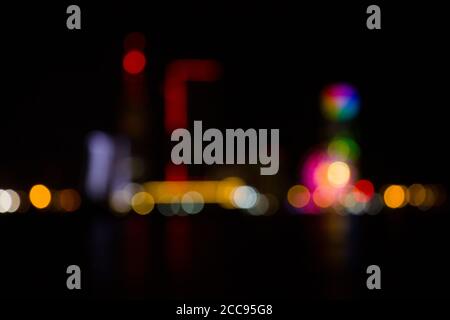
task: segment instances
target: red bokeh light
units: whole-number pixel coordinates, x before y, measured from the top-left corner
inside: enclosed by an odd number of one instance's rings
[[[123,62],[123,67],[124,69],[127,73],[135,75],[141,73],[144,69],[146,64],[146,60],[145,56],[141,51],[137,50],[132,50],[127,53],[124,57]]]
[[[359,180],[355,185],[356,190],[361,193],[369,200],[371,199],[374,193],[374,187],[372,183],[368,180]]]

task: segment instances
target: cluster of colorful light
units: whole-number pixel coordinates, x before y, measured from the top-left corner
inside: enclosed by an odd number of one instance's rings
[[[110,198],[110,205],[114,212],[120,215],[133,211],[141,215],[145,215],[151,212],[156,206],[162,215],[177,215],[196,214],[202,211],[205,204],[217,204],[227,209],[241,209],[253,215],[268,215],[276,211],[277,205],[276,199],[273,195],[260,193],[253,187],[245,184],[242,179],[234,177],[230,177],[222,180],[198,181],[189,180],[175,181],[152,181],[141,184],[131,183],[113,193]]]
[[[330,207],[337,202],[339,198],[348,193],[349,188],[357,177],[356,167],[349,161],[344,161],[344,157],[331,156],[328,152],[321,150],[314,152],[307,158],[302,170],[302,179],[305,185],[304,188],[310,193],[308,203],[305,200],[299,202],[305,204],[298,207],[299,199],[293,202],[298,204],[293,206],[297,208],[301,207],[303,212],[316,213],[322,209]],[[301,198],[305,199],[307,192],[303,189]]]
[[[330,120],[342,122],[343,121],[347,121],[353,119],[357,114],[359,110],[359,97],[356,90],[352,86],[348,84],[342,83],[331,85],[325,88],[322,94],[321,105],[322,103],[322,110],[325,116]]]
[[[354,185],[348,186],[344,192],[338,193],[334,193],[330,190],[323,187],[317,188],[311,192],[305,185],[295,185],[290,188],[287,194],[287,200],[290,206],[303,212],[313,212],[307,208],[316,207],[321,209],[320,213],[325,209],[342,214],[361,214],[365,213],[372,214],[376,214],[380,212],[383,207],[391,209],[399,209],[409,205],[424,211],[436,206],[440,206],[445,202],[446,196],[444,189],[436,185],[428,185],[414,184],[408,187],[401,185],[390,185],[384,188],[378,193],[376,193],[373,185],[369,180],[359,180]]]
[[[81,198],[78,192],[74,189],[52,190],[42,184],[36,184],[29,190],[28,194],[22,191],[15,191],[11,189],[4,190],[0,188],[0,213],[5,213],[24,212],[28,211],[31,206],[42,211],[59,212],[73,212],[79,209],[81,202]]]
[[[390,185],[384,189],[383,198],[385,203],[388,208],[395,209],[401,208],[409,204],[422,210],[427,210],[432,207],[442,205],[445,200],[446,196],[444,189],[442,187],[435,185],[412,184],[411,186],[407,187],[403,185]]]
[[[392,209],[401,208],[408,204],[425,210],[443,203],[445,196],[443,189],[433,185],[425,186],[418,184],[413,184],[408,188],[401,185],[392,185],[382,188],[380,192],[376,193],[372,182],[364,179],[357,181],[358,177],[357,163],[360,155],[360,149],[356,141],[348,133],[350,128],[344,123],[339,126],[341,131],[331,138],[325,147],[320,148],[309,155],[303,165],[301,176],[304,185],[296,185],[290,188],[287,194],[287,203],[297,211],[305,213],[319,213],[325,211],[332,211],[343,214],[360,214],[365,213],[376,214],[385,206]],[[355,117],[359,109],[359,98],[356,90],[348,84],[333,84],[324,89],[322,96],[322,109],[325,115],[329,120],[343,122]]]

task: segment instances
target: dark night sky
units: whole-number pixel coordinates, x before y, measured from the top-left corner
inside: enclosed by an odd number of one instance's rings
[[[25,10],[10,9],[6,20],[2,19],[3,49],[3,97],[1,137],[6,156],[1,158],[1,171],[7,182],[19,187],[43,176],[57,184],[79,184],[84,164],[84,136],[95,128],[117,133],[122,81],[121,58],[123,53],[122,40],[129,31],[143,31],[146,35],[148,60],[147,77],[153,118],[149,122],[157,129],[162,119],[162,102],[161,87],[166,64],[176,58],[215,58],[223,64],[223,78],[208,91],[200,87],[199,94],[211,95],[203,99],[193,94],[195,108],[191,113],[191,120],[200,119],[209,127],[230,128],[240,127],[281,128],[281,144],[289,159],[287,172],[294,170],[299,158],[313,145],[321,140],[321,128],[325,124],[318,105],[320,91],[327,83],[345,81],[355,84],[360,91],[362,104],[361,113],[354,125],[362,151],[362,167],[365,174],[376,177],[380,182],[397,180],[407,183],[416,181],[441,182],[446,174],[446,90],[444,82],[448,67],[445,57],[448,52],[442,36],[445,31],[439,19],[426,19],[431,13],[414,8],[387,7],[383,12],[383,29],[378,32],[365,31],[363,6],[350,7],[322,6],[292,7],[273,3],[269,5],[236,7],[188,6],[184,8],[154,5],[144,9],[137,5],[96,7],[82,4],[82,31],[72,32],[65,29],[65,6],[34,5]],[[425,17],[418,26],[409,18],[420,13]],[[156,147],[166,144],[167,137],[159,136]]]

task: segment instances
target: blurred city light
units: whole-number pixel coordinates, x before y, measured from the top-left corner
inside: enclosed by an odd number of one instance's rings
[[[375,192],[373,184],[368,180],[359,180],[359,181],[355,183],[355,189],[357,193],[356,197],[357,201],[362,202],[366,202],[370,201],[373,196],[374,192]]]
[[[10,205],[8,209],[8,212],[12,213],[18,211],[18,210],[21,205],[21,200],[19,195],[16,191],[9,189],[5,191],[9,194],[11,201]]]
[[[349,166],[345,163],[341,161],[337,161],[330,164],[327,169],[327,174],[328,180],[333,186],[340,187],[345,186],[348,182],[350,178],[350,170]]]
[[[304,186],[302,185],[295,185],[289,189],[287,196],[287,199],[290,205],[296,208],[302,208],[306,206],[309,202],[311,197],[309,190]]]
[[[114,142],[107,134],[99,131],[96,131],[89,134],[87,138],[88,156],[88,162],[86,180],[86,192],[89,197],[94,200],[100,200],[107,196],[108,188],[114,155]]]
[[[124,190],[117,190],[112,192],[110,196],[109,202],[111,209],[115,212],[120,214],[124,214],[129,212],[131,208],[131,200],[130,196],[128,192]]]
[[[354,161],[358,159],[360,154],[360,150],[358,145],[355,140],[349,137],[341,136],[334,137],[329,143],[327,150],[329,156],[335,159],[345,161],[350,160]]]
[[[124,55],[123,62],[123,67],[126,72],[132,75],[136,75],[142,72],[144,69],[146,65],[146,60],[145,56],[142,51],[138,50],[132,50],[128,52]]]
[[[266,194],[258,194],[258,197],[256,203],[253,207],[249,208],[248,211],[251,215],[258,216],[267,214],[270,208],[270,201]]]
[[[186,213],[191,214],[196,214],[200,212],[203,209],[204,205],[204,201],[202,196],[199,192],[193,191],[189,191],[182,196],[181,203],[182,208]]]
[[[336,199],[336,195],[334,191],[331,187],[325,186],[319,186],[314,190],[313,195],[313,200],[316,206],[320,208],[326,208],[331,207],[333,203]]]
[[[12,204],[12,200],[11,196],[7,191],[0,189],[0,213],[4,213],[9,212],[10,209]]]
[[[171,134],[174,129],[187,127],[187,81],[193,81],[210,82],[218,80],[221,68],[219,63],[213,60],[205,60],[187,59],[185,60],[176,60],[167,67],[164,89],[165,107],[165,128],[167,133]]]
[[[390,185],[384,192],[384,201],[387,207],[394,209],[404,207],[408,200],[407,194],[407,190],[404,186],[398,185]]]
[[[56,200],[59,208],[64,211],[69,212],[73,212],[79,209],[81,203],[81,199],[79,193],[74,189],[64,189],[55,194],[57,194]]]
[[[345,121],[353,119],[357,114],[359,110],[359,97],[355,89],[351,85],[345,84],[334,84],[325,88],[322,94],[322,110],[324,114],[329,120],[338,121]]]
[[[253,188],[249,186],[240,186],[233,191],[232,198],[233,203],[237,208],[246,209],[252,208],[254,205],[255,207],[258,197],[257,191]]]
[[[408,188],[409,198],[409,204],[413,206],[419,207],[423,205],[425,203],[427,195],[427,191],[425,187],[423,185],[419,184],[413,184]]]
[[[145,215],[149,213],[153,210],[154,206],[154,200],[152,196],[149,193],[145,192],[139,192],[135,194],[134,194],[131,200],[131,206],[135,212],[141,215]]]
[[[29,193],[29,198],[33,206],[34,206],[39,209],[43,209],[47,207],[50,203],[52,198],[50,190],[45,186],[41,184],[37,184],[32,187]]]

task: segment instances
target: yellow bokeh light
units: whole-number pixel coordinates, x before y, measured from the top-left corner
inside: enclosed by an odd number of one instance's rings
[[[348,165],[344,162],[340,161],[337,161],[332,163],[328,166],[327,173],[327,177],[329,182],[334,186],[343,186],[347,184],[350,178],[350,169]]]
[[[218,181],[154,181],[145,183],[143,186],[148,193],[153,196],[155,203],[171,204],[174,197],[182,198],[187,192],[193,191],[199,193],[202,197],[204,203],[218,203],[229,208],[233,208],[231,197],[235,189],[240,186],[244,185],[244,181],[238,178],[231,177]]]
[[[131,205],[134,211],[139,214],[141,215],[145,215],[149,213],[153,210],[154,206],[154,200],[152,196],[149,193],[145,192],[138,192],[132,197],[131,201]]]
[[[287,199],[290,205],[296,208],[302,208],[306,206],[309,202],[311,197],[310,194],[309,190],[304,186],[300,185],[295,185],[289,189],[287,196]]]
[[[49,189],[45,186],[41,184],[39,184],[32,187],[29,193],[29,198],[32,205],[39,209],[43,209],[47,207],[50,203],[51,199],[51,193]]]
[[[396,185],[390,185],[384,192],[384,201],[386,205],[390,208],[400,208],[404,206],[407,202],[408,200],[407,194],[407,190],[404,186]]]

